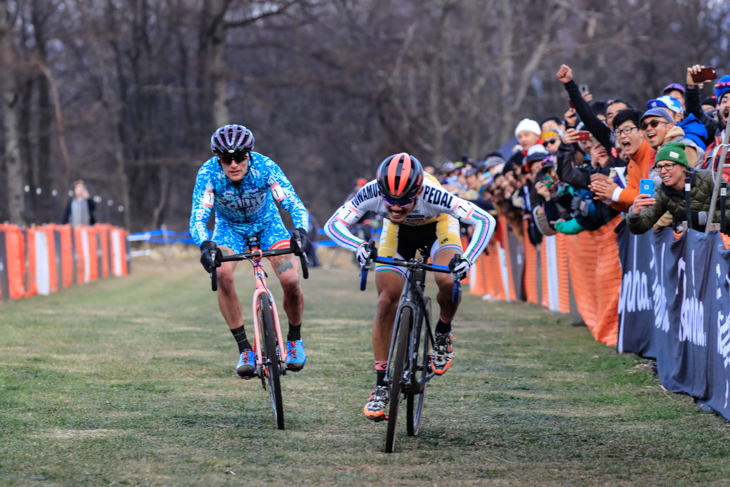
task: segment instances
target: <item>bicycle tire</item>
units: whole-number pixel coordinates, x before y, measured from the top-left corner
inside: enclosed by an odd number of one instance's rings
[[[401,311],[397,324],[397,333],[398,333],[395,356],[391,358],[391,362],[388,367],[391,374],[390,378],[391,380],[390,403],[388,418],[385,452],[390,454],[394,451],[396,435],[397,418],[400,401],[401,383],[404,370],[404,366],[408,356],[408,346],[412,317],[410,308],[404,307]]]
[[[268,386],[276,427],[282,431],[284,428],[284,420],[283,403],[280,380],[279,355],[277,351],[277,340],[271,315],[272,311],[268,295],[262,292],[259,296],[259,323],[262,329],[265,345],[265,354],[264,361],[268,362],[265,367],[268,373]]]
[[[419,389],[419,392],[413,393],[407,395],[407,432],[408,436],[414,436],[418,435],[422,414],[422,410],[425,398],[426,382],[426,378],[429,372],[430,359],[430,355],[432,347],[431,338],[427,328],[424,323],[425,317],[420,317],[420,324],[416,325],[417,332],[411,353],[414,358],[416,369],[413,375],[413,379]],[[424,305],[429,322],[431,315],[431,299],[425,296]],[[421,355],[422,361],[419,365],[418,361],[418,355]],[[423,353],[419,354],[419,347],[423,347]]]

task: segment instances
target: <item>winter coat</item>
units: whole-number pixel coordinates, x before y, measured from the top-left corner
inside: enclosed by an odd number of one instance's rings
[[[651,229],[664,213],[668,211],[672,214],[675,222],[681,222],[686,220],[685,203],[685,189],[678,191],[662,183],[654,192],[655,204],[641,211],[640,215],[635,215],[628,211],[626,220],[629,230],[635,234],[641,234]],[[687,171],[691,178],[691,194],[692,226],[695,230],[704,231],[714,186],[713,172],[706,170],[695,170],[690,168]],[[720,222],[720,211],[716,210],[713,221]],[[730,210],[726,210],[726,218],[730,218]]]
[[[639,193],[640,180],[647,177],[654,162],[654,154],[648,143],[644,139],[639,149],[631,158],[627,168],[626,188],[622,190],[618,196],[618,201],[614,200],[610,205],[615,209],[621,212],[626,212],[631,206],[634,200]]]
[[[701,149],[703,155],[707,147],[707,140],[709,139],[706,127],[702,123],[702,122],[691,113],[680,122],[675,125],[679,127],[683,130],[685,139],[689,139],[690,142],[685,141],[685,145],[696,145],[699,154]],[[702,156],[697,159],[702,161]]]
[[[678,125],[676,125],[666,133],[664,144],[658,148],[660,149],[669,142],[680,142],[685,143],[685,153],[690,167],[695,168],[698,162],[704,158],[704,152],[692,139],[688,140],[684,130]],[[672,225],[673,219],[671,213],[667,212],[657,223],[657,227],[666,227]],[[661,184],[661,180],[656,170],[650,170],[649,179],[654,179],[658,186]]]
[[[702,108],[701,102],[702,100],[699,86],[693,87],[686,87],[685,94],[686,108],[686,112],[693,115],[705,126],[707,133],[707,137],[704,141],[707,145],[711,144],[716,134],[722,131],[724,127],[721,123],[705,114]]]

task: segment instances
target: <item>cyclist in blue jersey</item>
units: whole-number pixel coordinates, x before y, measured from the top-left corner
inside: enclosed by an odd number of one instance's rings
[[[242,308],[234,287],[233,275],[237,262],[220,262],[212,256],[222,256],[224,252],[237,254],[245,252],[249,238],[255,238],[263,251],[294,246],[295,239],[300,240],[304,252],[308,252],[312,243],[307,239],[308,213],[289,181],[276,163],[264,155],[253,152],[254,138],[250,130],[240,125],[227,125],[218,129],[211,138],[211,149],[215,156],[205,162],[198,172],[194,190],[189,232],[201,250],[201,263],[207,272],[218,266],[218,300],[220,309],[238,345],[240,357],[235,371],[243,378],[251,377],[255,371],[256,357],[244,331]],[[281,284],[284,293],[283,306],[289,321],[287,340],[287,368],[295,372],[304,368],[306,357],[301,338],[301,328],[304,305],[303,293],[300,287],[298,265],[293,254],[269,258]],[[283,223],[275,201],[291,214],[295,228],[291,238]],[[211,240],[206,227],[212,209],[215,209],[215,231]]]

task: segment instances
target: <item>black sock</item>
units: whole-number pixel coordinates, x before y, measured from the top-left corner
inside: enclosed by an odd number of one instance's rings
[[[450,332],[452,327],[451,326],[451,322],[447,323],[443,322],[441,318],[440,318],[437,323],[435,330],[438,333],[442,334],[446,334]]]
[[[243,353],[246,350],[251,350],[252,348],[247,338],[243,325],[241,327],[234,329],[230,329],[238,345],[239,353]]]
[[[386,371],[384,370],[382,371],[376,371],[377,377],[376,386],[386,386],[385,379]]]
[[[290,341],[301,340],[301,324],[296,326],[289,323],[289,329],[287,337],[287,341]]]

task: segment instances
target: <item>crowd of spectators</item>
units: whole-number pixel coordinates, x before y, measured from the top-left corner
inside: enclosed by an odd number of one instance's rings
[[[719,166],[721,137],[730,113],[730,74],[711,81],[715,96],[701,98],[703,84],[693,81],[704,66],[688,67],[685,85],[671,83],[655,97],[636,107],[619,97],[596,102],[583,86],[577,84],[569,66],[562,65],[555,76],[563,84],[570,101],[570,108],[561,116],[550,116],[540,122],[526,118],[518,122],[514,133],[517,143],[508,157],[493,151],[477,162],[464,155],[459,162],[446,162],[441,168],[426,167],[449,191],[505,218],[517,237],[538,245],[544,237],[558,233],[571,234],[596,230],[623,213],[622,222],[635,234],[670,226],[680,232],[689,226],[704,232],[715,183],[713,169]],[[640,194],[641,179],[654,181],[654,195]],[[690,184],[690,199],[685,196],[686,182]],[[730,179],[730,168],[723,172],[725,179]],[[720,216],[717,210],[712,221],[719,222]],[[691,212],[686,212],[685,203],[689,199]]]

